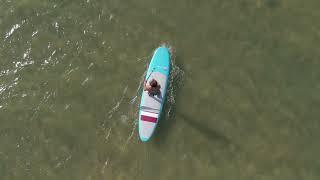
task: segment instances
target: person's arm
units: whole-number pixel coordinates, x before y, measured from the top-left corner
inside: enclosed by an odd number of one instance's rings
[[[147,90],[146,83],[148,82],[144,81],[144,85],[143,90],[146,91]]]

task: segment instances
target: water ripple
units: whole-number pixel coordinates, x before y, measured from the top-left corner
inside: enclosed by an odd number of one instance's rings
[[[116,104],[108,113],[109,117],[108,115],[109,120],[111,117],[112,119],[113,113],[117,111],[124,98],[124,96],[126,93],[128,89],[128,87],[127,85],[124,89],[124,90],[121,97],[120,96],[119,102],[118,100]]]

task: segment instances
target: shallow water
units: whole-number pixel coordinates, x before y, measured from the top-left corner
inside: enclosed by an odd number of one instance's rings
[[[320,106],[320,53],[319,49],[320,31],[320,1],[278,0],[223,0],[205,1],[185,0],[167,1],[145,0],[131,1],[109,0],[86,0],[82,1],[64,0],[2,0],[0,4],[0,180],[24,179],[82,179],[86,180],[103,179],[214,179],[311,180],[320,178],[320,161],[317,156],[320,151],[320,114],[317,110]],[[172,48],[172,73],[164,113],[152,141],[143,144],[139,141],[137,131],[137,117],[141,85],[149,61],[155,48],[164,43]]]

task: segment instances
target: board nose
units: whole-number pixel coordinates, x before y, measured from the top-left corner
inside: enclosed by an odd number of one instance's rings
[[[164,59],[170,59],[170,52],[168,48],[161,46],[163,47],[158,47],[156,50],[154,55],[158,57],[161,57],[162,61]]]

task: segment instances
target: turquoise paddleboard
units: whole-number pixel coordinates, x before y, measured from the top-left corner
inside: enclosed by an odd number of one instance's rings
[[[162,46],[156,49],[150,62],[146,76],[147,83],[153,79],[157,80],[160,85],[160,89],[161,93],[155,96],[149,96],[147,91],[143,91],[142,94],[141,101],[139,109],[139,136],[142,142],[145,142],[149,140],[153,134],[156,127],[159,121],[161,112],[163,108],[163,105],[165,101],[166,93],[169,80],[170,66],[170,54],[168,48]]]

